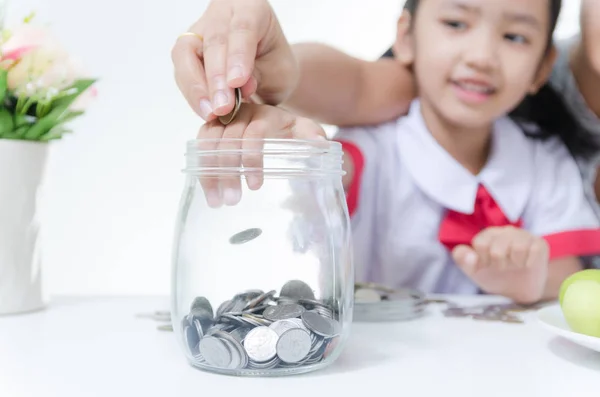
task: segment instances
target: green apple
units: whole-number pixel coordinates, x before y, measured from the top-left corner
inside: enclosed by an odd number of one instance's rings
[[[597,274],[595,280],[583,279],[572,281],[564,292],[562,299],[561,308],[566,321],[572,331],[589,336],[600,338],[600,278]]]
[[[570,276],[564,280],[561,286],[559,293],[559,302],[562,306],[564,296],[566,291],[570,285],[576,281],[581,280],[589,280],[596,281],[600,283],[600,269],[586,269],[588,270],[583,270],[575,273]]]

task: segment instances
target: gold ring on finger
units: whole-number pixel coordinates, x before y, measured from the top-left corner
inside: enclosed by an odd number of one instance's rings
[[[199,34],[194,32],[186,32],[181,34],[177,37],[180,38],[186,36],[190,36],[198,38],[201,42],[202,41],[204,40],[202,35]]]

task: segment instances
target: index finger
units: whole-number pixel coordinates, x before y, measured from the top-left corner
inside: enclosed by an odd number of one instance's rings
[[[239,88],[245,85],[249,80],[254,70],[255,62],[258,52],[258,48],[260,41],[266,37],[269,28],[271,16],[270,9],[267,2],[259,2],[243,1],[236,4],[230,23],[229,32],[227,63],[227,79],[228,83],[231,88]]]

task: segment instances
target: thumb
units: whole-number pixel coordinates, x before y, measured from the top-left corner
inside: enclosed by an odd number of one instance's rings
[[[477,269],[477,264],[479,259],[477,254],[470,246],[464,245],[459,245],[453,249],[452,254],[453,259],[457,265],[466,275],[470,276],[474,274]]]

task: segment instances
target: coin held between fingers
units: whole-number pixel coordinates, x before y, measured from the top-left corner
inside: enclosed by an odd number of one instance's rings
[[[221,116],[218,118],[220,122],[224,125],[227,125],[234,121],[234,120],[238,113],[240,109],[242,101],[242,96],[241,89],[236,87],[235,92],[235,104],[233,110],[229,113],[227,115]]]

